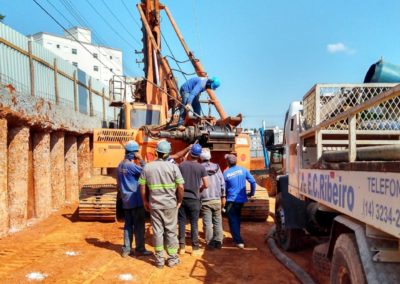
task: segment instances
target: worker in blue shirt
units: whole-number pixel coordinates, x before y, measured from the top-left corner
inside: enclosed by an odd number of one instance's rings
[[[117,170],[117,186],[121,196],[125,222],[124,227],[124,245],[122,249],[122,257],[128,257],[132,252],[133,233],[135,236],[135,242],[136,246],[135,251],[135,255],[139,256],[142,255],[151,255],[153,254],[145,249],[145,242],[144,238],[145,234],[145,211],[139,188],[138,181],[145,163],[142,158],[139,152],[139,146],[137,142],[133,141],[129,141],[125,146],[125,157],[119,164]],[[140,166],[136,165],[133,161],[138,161]]]
[[[241,215],[242,206],[249,200],[246,198],[254,196],[256,187],[256,181],[247,169],[236,165],[237,161],[237,157],[232,154],[227,154],[225,157],[227,164],[229,168],[224,172],[224,176],[226,192],[226,211],[228,218],[230,231],[232,235],[233,240],[237,247],[243,249],[244,247],[244,243],[240,233]],[[246,196],[246,180],[251,184],[251,191]]]
[[[178,122],[178,126],[184,125],[183,124],[186,116],[186,112],[191,110],[199,116],[201,112],[201,106],[199,100],[200,94],[207,89],[211,89],[213,90],[217,89],[220,85],[220,81],[217,77],[213,77],[210,79],[206,77],[195,77],[190,79],[183,84],[180,89],[181,100],[182,104],[180,110],[180,117]]]

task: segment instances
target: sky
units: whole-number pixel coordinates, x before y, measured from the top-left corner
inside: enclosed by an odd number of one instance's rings
[[[291,101],[298,100],[316,83],[362,83],[369,66],[380,59],[400,65],[400,0],[340,0],[330,1],[316,0],[290,1],[254,0],[250,1],[238,0],[166,0],[161,2],[168,6],[189,47],[200,61],[209,76],[218,76],[222,85],[215,92],[227,115],[234,116],[240,113],[244,116],[242,126],[260,128],[264,120],[267,126],[283,126],[285,113]],[[36,0],[67,28],[71,27],[66,18],[75,25],[82,26],[73,16],[74,11],[65,7],[73,6],[91,29],[95,31],[106,45],[123,51],[125,74],[131,76],[143,76],[143,66],[136,63],[142,57],[133,50],[141,50],[141,31],[139,27],[139,14],[136,7],[137,0]],[[26,35],[42,32],[63,35],[63,30],[31,0],[0,0],[0,13],[6,16],[4,23]],[[161,18],[162,32],[175,57],[182,61],[187,59],[180,44],[169,23],[166,14],[162,11]],[[180,66],[187,73],[193,73],[193,67],[187,63]],[[163,40],[163,55],[171,55]],[[92,4],[102,16],[97,15],[87,2]],[[176,75],[181,85],[185,80],[180,74]],[[58,14],[54,6],[64,15]],[[171,61],[172,68],[178,68]]]

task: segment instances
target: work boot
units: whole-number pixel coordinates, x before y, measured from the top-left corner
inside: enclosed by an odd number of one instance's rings
[[[170,268],[172,268],[176,266],[180,263],[180,260],[179,259],[175,259],[167,262],[167,266]]]
[[[201,251],[199,247],[193,247],[191,254],[191,256],[197,257],[202,255],[202,249]]]
[[[213,247],[217,249],[221,249],[222,247],[222,243],[220,241],[216,241],[213,243]]]
[[[177,130],[182,131],[183,131],[187,128],[183,125],[179,125],[177,128]]]
[[[127,256],[131,255],[131,252],[129,251],[122,251],[121,256],[124,258],[129,257]]]
[[[179,255],[184,255],[186,251],[185,250],[185,245],[179,245]]]
[[[156,264],[155,266],[157,267],[155,268],[162,269],[164,268],[164,264]]]
[[[142,250],[144,251],[137,251],[135,252],[135,256],[139,257],[142,256],[150,256],[154,254],[152,252],[147,250]]]

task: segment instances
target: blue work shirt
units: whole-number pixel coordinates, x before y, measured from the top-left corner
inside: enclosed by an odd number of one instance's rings
[[[118,166],[117,171],[117,177],[118,187],[120,192],[124,210],[125,209],[131,209],[143,206],[143,202],[141,196],[138,183],[138,180],[142,172],[142,167],[138,166],[134,163],[128,159],[124,159]]]
[[[189,93],[187,104],[192,104],[194,98],[202,92],[206,90],[206,85],[208,78],[204,77],[194,77],[185,82],[181,87],[180,90],[181,95],[186,94],[184,93]]]
[[[242,167],[238,166],[233,166],[224,171],[224,176],[226,191],[226,198],[228,202],[232,202],[243,203],[247,202],[246,187],[246,179],[250,183],[251,187],[251,192],[250,192],[252,196],[255,194],[256,184],[255,180],[248,170]]]

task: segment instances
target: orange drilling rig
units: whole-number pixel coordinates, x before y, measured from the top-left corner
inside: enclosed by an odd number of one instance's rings
[[[178,84],[166,57],[163,56],[161,48],[161,11],[165,12],[197,75],[203,77],[208,77],[200,62],[189,49],[168,8],[157,0],[143,0],[136,5],[142,21],[143,43],[143,58],[145,77],[136,83],[131,102],[126,101],[127,85],[118,77],[109,85],[113,98],[110,105],[119,109],[117,129],[95,129],[93,137],[93,168],[102,168],[103,175],[94,176],[83,185],[80,192],[79,215],[80,220],[96,220],[111,221],[115,220],[117,208],[117,194],[115,169],[124,155],[124,144],[131,139],[139,142],[141,154],[146,161],[154,161],[156,144],[161,139],[166,139],[171,143],[173,152],[177,152],[196,142],[210,149],[212,153],[213,161],[220,164],[222,170],[226,167],[224,157],[225,153],[235,153],[238,157],[238,164],[250,168],[250,144],[249,135],[241,133],[241,128],[237,127],[243,119],[240,114],[234,117],[227,116],[213,90],[207,89],[209,99],[202,102],[214,107],[220,118],[209,116],[200,116],[194,113],[187,113],[184,130],[178,130],[176,126],[177,117],[176,112],[181,105]],[[265,219],[268,213],[268,196],[262,194],[261,202],[254,199],[253,206],[247,206],[251,210],[256,211]]]

